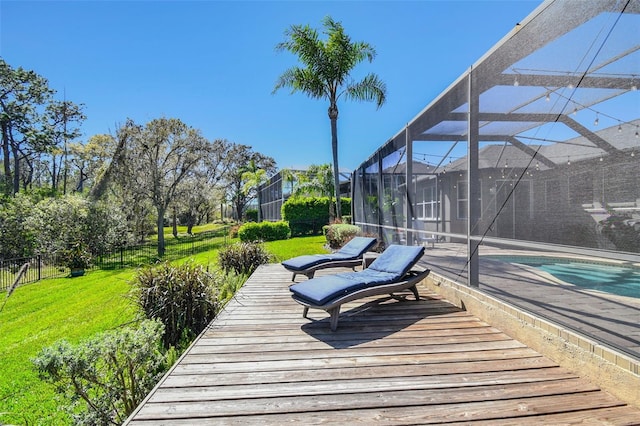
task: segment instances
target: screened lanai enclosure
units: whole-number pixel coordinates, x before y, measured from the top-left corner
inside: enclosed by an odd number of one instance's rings
[[[388,141],[356,169],[352,176],[354,221],[368,233],[377,235],[387,243],[426,243],[457,248],[466,258],[453,273],[472,286],[482,288],[482,277],[486,272],[483,256],[493,247],[531,255],[553,252],[565,258],[589,256],[631,267],[631,295],[640,298],[640,197],[640,1],[580,1],[554,0],[544,2]],[[635,353],[640,355],[640,342]]]
[[[638,260],[640,246],[640,91],[640,1],[551,1],[543,4],[354,172],[353,179],[355,219],[371,232],[380,233],[386,242],[415,240],[425,237],[446,241],[469,242],[471,255],[479,242],[547,249],[549,243],[564,246],[567,251],[589,253],[620,259]]]

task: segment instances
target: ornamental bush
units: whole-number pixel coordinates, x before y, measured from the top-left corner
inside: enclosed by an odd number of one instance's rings
[[[166,357],[161,350],[160,341],[163,328],[161,322],[145,320],[136,328],[128,327],[100,334],[75,346],[64,340],[44,349],[32,361],[41,379],[54,385],[57,393],[61,396],[62,408],[72,416],[76,424],[97,425],[122,424],[152,389],[169,367]]]
[[[215,317],[218,307],[215,277],[207,272],[205,268],[192,262],[188,262],[181,265],[174,265],[167,262],[144,268],[139,271],[134,281],[134,287],[138,304],[149,319],[158,319],[164,324],[165,330],[162,341],[165,348],[175,347],[180,348],[188,345]]]
[[[238,242],[224,248],[219,251],[219,262],[220,266],[226,273],[233,272],[239,275],[251,275],[259,265],[269,263],[272,257],[270,253],[265,249],[263,245],[257,242]]]
[[[332,224],[324,227],[325,236],[328,244],[331,248],[340,248],[350,240],[361,232],[361,229],[357,226],[349,224]]]
[[[239,228],[238,232],[238,236],[242,242],[257,241],[271,241],[280,240],[288,238],[290,231],[288,223],[281,221],[277,222],[264,222],[258,223],[252,222],[246,223]]]

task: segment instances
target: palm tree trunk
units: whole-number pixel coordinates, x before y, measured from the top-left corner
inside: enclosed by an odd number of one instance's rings
[[[332,146],[333,164],[334,184],[334,188],[336,203],[336,219],[340,221],[342,217],[341,210],[340,190],[339,177],[338,152],[337,124],[338,112],[337,107],[334,105],[329,108],[329,115],[331,123]]]

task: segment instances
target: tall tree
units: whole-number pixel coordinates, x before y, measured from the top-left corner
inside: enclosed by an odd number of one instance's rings
[[[232,143],[223,139],[218,139],[207,142],[205,149],[201,156],[201,160],[185,180],[180,192],[176,194],[174,205],[181,224],[187,226],[187,233],[191,235],[193,226],[210,216],[217,200],[217,188],[221,185],[222,179],[230,165],[230,159],[228,153]]]
[[[130,145],[134,134],[139,131],[139,126],[129,119],[126,123],[117,129],[115,137],[111,136],[101,138],[100,143],[108,152],[111,152],[111,159],[103,165],[97,174],[95,183],[89,193],[89,197],[93,199],[100,199],[105,195],[110,183],[115,182],[126,184],[129,180],[125,176],[129,176],[126,160],[127,147]],[[125,177],[123,181],[122,179],[118,180],[117,177]]]
[[[188,126],[178,119],[170,119],[163,118],[153,120],[142,127],[131,122],[127,123],[128,128],[122,132],[130,136],[130,144],[126,146],[125,161],[121,162],[118,172],[123,172],[123,177],[128,176],[129,190],[143,194],[153,205],[157,214],[158,256],[163,256],[165,250],[164,229],[164,221],[165,215],[174,198],[180,191],[180,185],[201,160],[203,152],[207,149],[207,141],[197,130]]]
[[[67,194],[67,188],[69,169],[70,143],[81,135],[79,126],[86,118],[82,110],[85,105],[77,105],[69,101],[65,100],[63,101],[53,101],[47,105],[45,114],[46,120],[45,128],[47,137],[57,149],[52,151],[51,169],[52,183],[53,190],[57,190],[61,180],[62,182],[62,193]]]
[[[103,169],[112,158],[115,147],[115,141],[111,135],[103,134],[92,135],[86,143],[73,143],[69,145],[69,152],[71,156],[70,164],[73,168],[72,172],[76,180],[74,190],[78,192],[83,192],[86,186],[92,188]]]
[[[275,172],[276,168],[276,164],[275,159],[253,151],[251,146],[240,144],[236,144],[231,147],[227,154],[230,163],[224,179],[227,194],[227,198],[233,205],[237,220],[241,219],[248,203],[256,197],[257,193],[257,188],[247,191],[245,190],[252,187],[247,185],[247,181],[252,178],[252,174],[245,174],[252,171],[248,168],[253,164],[253,173],[258,173],[257,170],[264,170],[265,173],[259,172],[260,175],[272,176]]]
[[[40,108],[49,102],[54,92],[48,85],[48,80],[32,71],[25,70],[21,67],[14,69],[0,57],[0,123],[5,186],[5,191],[15,194],[19,191],[21,174],[20,166],[31,153],[30,149],[40,152],[46,151],[46,147],[54,142],[45,136]]]
[[[334,185],[336,199],[337,217],[341,218],[337,128],[338,110],[338,100],[342,95],[347,99],[359,101],[375,101],[379,109],[386,101],[386,86],[376,74],[370,73],[361,80],[351,82],[351,73],[355,66],[366,60],[372,62],[376,54],[375,49],[366,42],[352,42],[341,24],[328,16],[323,19],[324,33],[327,37],[326,42],[320,39],[317,31],[307,25],[293,25],[285,31],[286,40],[276,45],[276,51],[288,51],[298,56],[302,66],[289,68],[279,77],[274,88],[274,93],[281,88],[286,87],[290,88],[292,93],[300,91],[315,99],[325,99],[329,101],[328,115],[331,125]]]

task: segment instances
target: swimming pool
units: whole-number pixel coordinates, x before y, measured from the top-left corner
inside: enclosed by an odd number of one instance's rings
[[[640,298],[640,268],[622,266],[600,263],[592,263],[581,261],[573,261],[569,259],[555,258],[540,256],[513,256],[491,255],[482,258],[512,263],[516,263],[531,266],[548,273],[565,282],[587,289],[600,291],[622,296]]]

